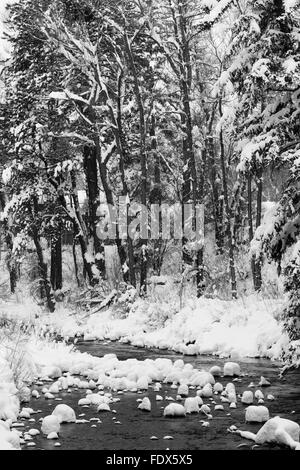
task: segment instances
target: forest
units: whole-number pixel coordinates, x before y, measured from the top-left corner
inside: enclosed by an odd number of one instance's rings
[[[81,371],[96,370],[96,363],[83,358],[77,370],[69,342],[119,341],[140,348],[156,348],[190,356],[210,354],[236,361],[248,357],[279,361],[282,370],[290,371],[292,387],[300,360],[300,5],[298,0],[14,0],[1,1],[0,80],[0,300],[0,396],[2,359],[13,374],[12,382],[26,394],[38,375],[60,380],[60,389],[64,387],[63,376],[55,371],[84,375]],[[129,385],[117,388],[111,371],[109,383],[90,373],[89,380],[114,390],[131,390]],[[164,367],[153,381],[177,377]],[[207,381],[193,379],[188,386],[207,387]],[[74,361],[65,370],[62,364],[64,354]],[[285,436],[276,441],[296,448]],[[145,379],[137,372],[136,379],[126,373],[128,381]],[[23,365],[24,353],[29,348],[31,356]],[[186,384],[179,376],[169,383]],[[10,419],[0,409],[0,420]],[[296,412],[300,414],[300,400]]]

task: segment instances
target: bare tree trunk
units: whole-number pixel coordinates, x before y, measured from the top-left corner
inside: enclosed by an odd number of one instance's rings
[[[55,234],[51,238],[51,263],[50,280],[52,288],[54,291],[62,289],[62,246],[61,229],[59,228]]]
[[[212,106],[211,114],[208,122],[207,129],[207,135],[205,141],[205,148],[207,157],[207,161],[209,169],[210,182],[212,190],[213,208],[214,214],[215,234],[216,250],[217,254],[222,254],[224,245],[223,226],[223,209],[220,201],[219,182],[218,184],[219,178],[216,158],[216,154],[214,138],[212,134],[213,129],[213,125],[217,103],[215,102]]]
[[[75,232],[75,228],[73,224],[73,236],[72,249],[74,268],[75,276],[77,283],[78,287],[82,286],[81,285],[79,278],[78,271],[78,266],[76,252],[76,243]]]
[[[177,41],[181,46],[179,52],[180,86],[182,98],[183,112],[181,115],[182,130],[186,136],[183,139],[183,160],[184,164],[183,185],[183,204],[192,203],[193,207],[193,229],[196,234],[196,209],[199,203],[203,203],[204,182],[203,167],[203,160],[201,163],[201,169],[200,182],[198,182],[193,142],[193,133],[192,118],[190,104],[190,93],[192,74],[190,51],[190,47],[187,35],[187,29],[186,18],[188,2],[177,1],[178,11],[177,15],[171,2],[169,1],[173,16],[174,33]],[[203,296],[204,284],[203,247],[196,244],[196,250],[193,263],[197,272],[196,276],[197,288],[197,297]],[[183,250],[187,241],[185,237],[183,239]]]
[[[14,294],[16,289],[18,277],[18,271],[15,260],[13,258],[12,251],[13,247],[13,243],[11,234],[7,226],[5,227],[6,235],[5,237],[7,249],[8,251],[6,257],[6,264],[9,272],[10,284],[10,291],[13,295]]]
[[[162,214],[161,210],[162,200],[161,169],[161,164],[160,157],[157,151],[156,126],[156,118],[152,109],[150,130],[151,144],[151,156],[154,163],[154,186],[151,192],[150,197],[150,203],[155,204],[159,206],[158,221],[159,235],[159,239],[153,241],[153,270],[156,275],[160,276],[163,261],[163,257],[166,247],[166,241],[162,239]]]
[[[248,176],[248,201],[247,205],[248,211],[248,217],[249,237],[249,244],[250,244],[253,238],[254,234],[253,226],[252,205],[252,176],[250,173]],[[251,258],[251,268],[254,286],[255,288],[255,281],[256,275],[255,273],[256,269],[255,262],[255,258],[253,255]]]
[[[262,203],[263,181],[263,172],[261,168],[260,167],[257,173],[257,196],[256,219],[256,229],[261,225],[262,211]],[[262,286],[262,275],[261,270],[262,262],[260,257],[258,260],[255,260],[255,289],[256,291],[260,291]]]
[[[10,291],[12,294],[15,293],[18,277],[18,269],[12,253],[13,247],[13,238],[12,233],[10,229],[10,225],[9,221],[3,220],[3,226],[5,235],[6,247],[7,245],[6,263],[9,274],[10,282]],[[3,211],[6,202],[6,198],[4,193],[0,191],[0,210]]]
[[[228,244],[229,252],[229,264],[230,268],[231,288],[232,298],[237,298],[237,288],[235,267],[234,252],[234,246],[232,237],[231,224],[231,212],[230,208],[228,195],[227,176],[227,171],[225,159],[225,149],[224,147],[223,132],[221,128],[220,133],[220,152],[222,172],[223,182],[223,188],[225,208],[226,219],[225,223],[225,227]],[[222,116],[222,103],[220,98],[219,105],[220,116]]]
[[[125,174],[125,162],[129,160],[126,150],[125,140],[125,136],[123,131],[122,120],[122,101],[121,94],[122,96],[123,73],[121,72],[118,78],[118,86],[117,109],[117,115],[115,131],[115,135],[120,161],[119,163],[120,167],[121,177],[123,189],[122,193],[125,197],[129,198],[129,189],[127,185]],[[135,269],[134,250],[133,241],[130,236],[127,236],[128,259],[129,269],[129,279],[132,286],[136,287],[136,274]],[[128,213],[129,206],[128,204],[126,209],[127,223],[127,231],[129,226],[130,222],[129,214]],[[125,273],[125,277],[127,277],[127,273]]]
[[[77,191],[76,178],[74,171],[71,171],[71,177],[72,193],[71,193],[73,204],[74,204],[75,218],[69,215],[70,220],[74,223],[74,232],[75,236],[78,240],[80,245],[83,263],[84,269],[88,276],[89,282],[91,286],[95,286],[97,284],[97,280],[94,275],[93,267],[93,263],[87,258],[88,248],[88,240],[87,229],[81,214],[80,208]]]
[[[95,146],[85,147],[84,150],[84,166],[86,175],[86,179],[88,191],[89,211],[88,224],[90,237],[93,241],[94,254],[95,258],[95,263],[101,277],[104,277],[105,273],[105,268],[104,249],[97,235],[98,211],[100,201],[97,172],[97,155],[99,143],[99,138],[95,142]]]
[[[42,289],[46,298],[47,306],[50,312],[54,312],[55,308],[55,303],[51,289],[50,283],[48,279],[47,269],[47,265],[44,259],[43,250],[41,245],[39,232],[36,223],[36,219],[38,212],[37,207],[38,209],[38,203],[35,197],[33,201],[33,206],[31,211],[32,213],[32,221],[31,232],[34,244],[36,249],[38,260],[39,269],[39,273],[41,280]]]
[[[140,144],[141,175],[141,204],[145,207],[147,207],[147,166],[146,143],[146,128],[144,107],[140,90],[138,75],[136,68],[130,43],[126,32],[124,32],[124,37],[125,47],[129,65],[133,76],[135,96],[139,112],[139,122]],[[142,239],[141,259],[140,280],[140,293],[146,293],[147,289],[147,278],[148,256],[148,246],[147,248],[148,240],[146,239]]]

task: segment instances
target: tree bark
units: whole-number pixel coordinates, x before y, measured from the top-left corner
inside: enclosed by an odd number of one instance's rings
[[[53,313],[55,309],[55,303],[47,273],[47,265],[44,259],[43,250],[41,245],[39,232],[38,228],[36,224],[36,218],[38,213],[37,206],[38,208],[38,203],[36,198],[33,199],[32,216],[31,234],[35,246],[38,259],[39,273],[41,280],[42,291],[43,291],[46,298],[47,306],[50,312]]]
[[[98,138],[95,142],[95,146],[86,146],[84,149],[84,165],[86,177],[89,209],[88,224],[90,238],[93,240],[93,254],[95,257],[95,264],[102,279],[105,275],[105,268],[104,249],[97,235],[98,214],[98,210],[100,203],[100,201],[97,172],[97,154],[99,151],[98,147],[100,143]]]
[[[61,229],[59,228],[55,234],[51,238],[51,263],[50,280],[52,288],[54,291],[62,289],[62,238]]]
[[[84,269],[88,276],[90,286],[96,286],[98,279],[95,277],[93,267],[94,263],[87,259],[88,247],[88,238],[87,229],[84,221],[81,214],[80,206],[78,198],[76,180],[75,172],[72,169],[71,174],[71,180],[72,190],[71,194],[72,200],[74,205],[75,217],[69,216],[74,225],[74,232],[75,236],[78,240],[80,245],[83,263]]]
[[[204,182],[203,167],[203,160],[201,163],[201,170],[200,181],[198,183],[193,141],[193,133],[192,118],[190,104],[190,92],[192,76],[191,59],[190,55],[189,42],[187,36],[186,12],[187,2],[177,1],[178,11],[177,15],[171,2],[169,1],[173,16],[174,33],[177,42],[180,46],[179,53],[180,85],[182,100],[181,124],[184,135],[183,142],[183,161],[184,165],[183,180],[183,205],[188,203],[193,205],[193,228],[196,235],[196,211],[197,205],[203,203]],[[193,263],[196,270],[197,293],[197,297],[203,296],[204,286],[203,246],[198,245],[193,256]],[[185,247],[188,240],[183,235],[183,252],[185,251]],[[195,241],[197,246],[197,239]]]
[[[130,43],[126,32],[124,32],[124,42],[129,65],[132,73],[134,84],[134,91],[139,113],[139,123],[140,145],[141,176],[141,203],[146,209],[147,205],[147,166],[146,143],[146,127],[144,107],[139,84],[138,75]],[[145,294],[147,291],[147,279],[148,257],[148,239],[142,239],[141,242],[142,246],[141,251],[140,285],[140,293]]]
[[[259,168],[258,172],[257,173],[257,194],[256,221],[256,229],[261,225],[262,211],[262,203],[263,181],[263,173],[262,168]],[[261,269],[262,263],[261,258],[255,260],[255,289],[256,291],[260,291],[262,286],[262,276]]]
[[[230,208],[228,195],[227,176],[225,157],[225,152],[223,136],[223,131],[221,128],[220,133],[220,152],[222,172],[223,183],[223,187],[225,210],[226,217],[225,226],[226,234],[228,243],[229,253],[229,264],[230,270],[231,288],[232,298],[237,299],[237,288],[235,267],[234,252],[234,246],[232,237],[231,224],[231,212]],[[222,103],[220,98],[219,105],[219,109],[220,115],[222,118]]]

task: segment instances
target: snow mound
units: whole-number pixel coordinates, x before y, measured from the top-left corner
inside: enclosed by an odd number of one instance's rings
[[[150,413],[151,409],[151,403],[148,397],[144,397],[146,398],[143,398],[142,402],[139,404],[138,409],[145,411],[149,411]]]
[[[74,410],[69,406],[65,404],[60,404],[56,406],[56,407],[51,414],[57,417],[60,423],[71,423],[76,422],[76,416]]]
[[[164,410],[164,416],[167,417],[177,417],[184,416],[186,415],[186,411],[184,406],[180,404],[174,403],[172,403],[168,405],[167,406]]]
[[[224,365],[224,367],[223,372],[224,376],[239,376],[240,374],[241,373],[239,364],[238,364],[234,362],[226,362]]]
[[[44,416],[42,423],[41,429],[42,433],[48,436],[51,433],[56,432],[54,433],[59,433],[60,431],[60,421],[58,417],[54,415],[49,415],[45,417]]]
[[[198,397],[189,397],[187,398],[186,399],[184,405],[185,410],[187,414],[194,413],[199,413],[199,402],[197,398],[200,398]]]
[[[246,422],[265,422],[269,420],[269,409],[264,406],[255,406],[253,405],[246,408],[245,419]]]
[[[253,403],[253,398],[254,400],[253,393],[252,391],[244,391],[241,399],[242,403],[246,404],[250,404]]]
[[[259,444],[270,443],[274,442],[275,443],[286,445],[293,449],[300,449],[299,441],[300,427],[297,423],[287,419],[281,418],[277,416],[268,420],[264,425],[258,432],[256,435],[255,443]]]
[[[166,303],[162,305],[158,305],[147,300],[138,299],[132,306],[126,317],[118,318],[112,309],[94,315],[79,324],[75,322],[74,315],[69,315],[66,310],[58,311],[50,316],[43,318],[43,328],[47,327],[51,331],[55,331],[66,338],[78,334],[87,335],[92,334],[94,339],[102,340],[106,339],[117,340],[141,347],[153,347],[161,349],[170,349],[182,354],[190,355],[203,354],[214,354],[224,357],[262,357],[279,358],[282,350],[288,343],[288,337],[282,333],[282,327],[279,318],[284,305],[284,300],[274,299],[263,299],[258,295],[254,294],[242,299],[226,301],[218,299],[208,299],[203,297],[199,299],[189,299],[185,307],[170,314],[170,305]],[[228,365],[225,374],[234,375],[240,373],[238,367],[232,371]],[[164,313],[162,322],[160,315],[153,316],[157,309],[161,309]],[[180,361],[174,368],[174,373],[184,367]],[[220,372],[216,365],[215,374]]]

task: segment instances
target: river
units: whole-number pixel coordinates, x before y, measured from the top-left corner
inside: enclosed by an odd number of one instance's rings
[[[75,410],[77,419],[88,420],[88,423],[75,424],[62,424],[59,439],[60,447],[55,446],[56,441],[47,439],[41,435],[34,439],[36,447],[28,447],[26,442],[23,449],[40,450],[73,450],[77,449],[88,450],[94,449],[99,450],[144,450],[192,450],[196,449],[209,450],[217,449],[222,450],[262,449],[267,447],[253,447],[253,441],[243,440],[240,436],[226,432],[229,426],[234,425],[241,429],[257,432],[261,424],[245,424],[245,407],[239,399],[237,409],[231,409],[224,405],[225,411],[213,411],[213,418],[209,422],[209,427],[203,427],[200,421],[205,419],[204,415],[192,414],[182,418],[167,418],[163,416],[163,408],[170,402],[154,400],[156,394],[151,387],[144,393],[135,393],[113,394],[121,400],[111,406],[113,412],[98,414],[95,406],[79,407],[78,400],[85,396],[85,391],[73,389],[71,393],[62,390],[54,400],[45,400],[43,396],[38,399],[32,399],[28,406],[41,412],[35,415],[36,423],[25,421],[25,430],[32,428],[40,429],[39,418],[51,413],[57,404],[65,402]],[[300,423],[300,371],[293,371],[279,379],[279,364],[265,359],[245,359],[239,362],[243,375],[240,382],[236,383],[237,393],[243,393],[251,382],[258,384],[261,374],[271,382],[271,386],[262,390],[266,395],[270,393],[275,396],[275,401],[266,401],[265,405],[269,408],[271,418],[278,415]],[[113,352],[121,360],[136,358],[140,360],[167,357],[173,360],[180,358],[198,368],[208,369],[213,365],[223,365],[226,360],[208,356],[184,356],[167,351],[139,348],[117,342],[79,342],[76,346],[79,350],[99,357]],[[139,411],[137,400],[147,395],[153,405],[150,413]],[[169,385],[164,385],[159,395],[176,397],[177,390],[171,389]],[[229,378],[220,378],[220,382],[225,386]],[[93,418],[101,418],[101,424],[89,420]],[[278,449],[278,446],[267,446],[268,449]],[[170,436],[174,439],[166,440],[164,436]],[[154,435],[158,439],[151,439]]]

